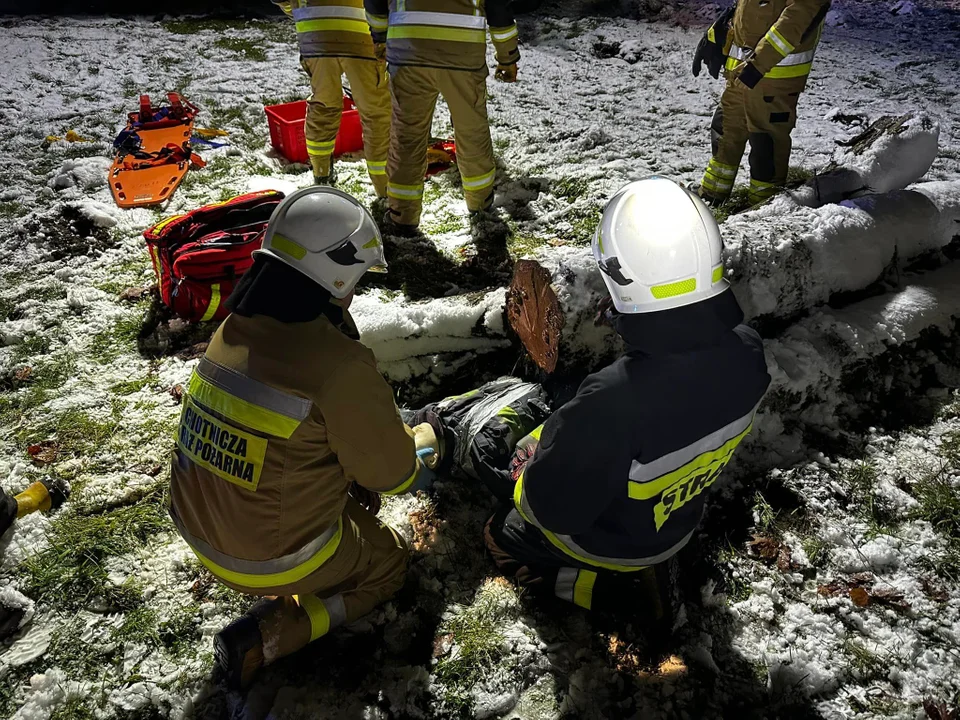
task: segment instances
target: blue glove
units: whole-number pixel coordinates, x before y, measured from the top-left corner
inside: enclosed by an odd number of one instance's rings
[[[419,491],[425,491],[431,487],[436,478],[436,473],[426,465],[426,458],[434,455],[436,451],[432,448],[427,448],[419,449],[416,454],[418,459],[418,471],[416,479],[409,489],[410,494]]]

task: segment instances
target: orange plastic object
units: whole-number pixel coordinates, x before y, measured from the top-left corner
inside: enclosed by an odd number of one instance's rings
[[[109,171],[108,180],[112,194],[117,205],[122,208],[140,207],[158,204],[167,200],[181,183],[191,165],[189,161],[172,162],[161,165],[131,169],[124,165],[133,159],[129,156],[125,158],[116,157]],[[141,117],[151,117],[152,111],[148,95],[140,96],[140,112],[129,114],[128,129],[135,129],[140,138],[143,152],[154,153],[171,144],[181,146],[191,139],[196,107],[176,96],[178,102],[174,102],[175,93],[169,95],[171,106],[184,110],[182,119],[167,118],[156,122],[150,121],[134,127]]]
[[[269,127],[272,146],[289,161],[307,164],[309,160],[306,145],[304,126],[307,110],[307,101],[299,101],[265,107]],[[359,114],[351,98],[344,96],[343,101],[343,110],[340,127],[334,149],[334,156],[338,157],[346,153],[355,152],[363,149],[362,129]]]

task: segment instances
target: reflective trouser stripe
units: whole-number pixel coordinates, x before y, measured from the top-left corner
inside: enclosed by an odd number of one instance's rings
[[[298,33],[322,32],[352,32],[364,34],[369,34],[370,28],[365,19],[361,20],[345,19],[335,19],[321,19],[300,21],[296,22],[296,29]]]
[[[382,161],[374,162],[368,160],[366,164],[369,175],[386,175],[386,160]]]
[[[589,610],[592,606],[593,589],[597,578],[597,573],[589,570],[563,567],[559,569],[555,586],[555,593],[558,598]]]
[[[192,399],[208,409],[240,424],[261,432],[288,439],[312,410],[312,401],[288,394],[216,363],[204,357],[195,369],[191,378],[188,392]]]
[[[485,31],[487,27],[486,20],[483,16],[475,16],[455,13],[418,11],[400,11],[390,13],[388,22],[391,28],[399,26],[433,26],[441,28],[459,28]]]
[[[201,318],[201,322],[210,321],[215,315],[219,307],[221,299],[220,287],[220,283],[213,283],[211,286],[211,298],[204,314]]]
[[[496,174],[495,169],[483,175],[470,177],[463,177],[462,182],[464,189],[476,191],[488,188],[494,185]]]
[[[789,56],[794,51],[794,46],[781,35],[775,28],[772,28],[766,33],[765,38],[770,44],[774,46],[781,55],[785,57]]]
[[[392,183],[388,183],[388,196],[397,199],[417,200],[422,198],[424,189],[424,184],[412,185],[401,185]]]
[[[507,28],[490,28],[490,34],[492,39],[496,42],[504,42],[512,39],[518,37],[518,29],[516,24],[515,24]]]
[[[366,22],[366,14],[363,8],[343,6],[311,6],[293,9],[293,19],[300,21],[327,18],[347,18]]]
[[[388,18],[385,16],[379,16],[366,13],[366,19],[371,29],[375,31],[382,32],[388,30]]]
[[[754,204],[768,199],[777,193],[780,188],[779,184],[765,182],[753,179],[751,181],[748,196],[749,201]]]
[[[332,141],[322,142],[307,140],[306,143],[308,154],[312,156],[322,157],[330,155],[334,152],[335,144],[335,140]]]
[[[524,474],[522,473],[515,486],[514,497],[515,507],[526,522],[538,528],[552,545],[565,554],[579,561],[600,568],[620,572],[634,572],[639,571],[650,565],[656,564],[670,558],[687,544],[693,535],[693,530],[668,550],[658,555],[646,558],[631,559],[619,558],[609,558],[592,554],[582,548],[568,535],[558,535],[544,528],[537,520],[527,500],[524,490]]]
[[[738,169],[731,165],[724,164],[716,160],[716,158],[712,158],[709,162],[701,183],[703,189],[715,196],[724,196],[729,195],[733,188]]]
[[[323,599],[311,594],[294,596],[301,608],[306,612],[311,624],[311,635],[310,642],[317,640],[345,622],[346,612],[342,595],[338,594],[330,598]]]
[[[299,582],[321,567],[336,552],[342,538],[343,526],[342,518],[318,537],[294,553],[270,560],[253,561],[232,557],[216,550],[206,542],[188,532],[175,509],[171,506],[170,515],[180,534],[204,566],[217,577],[235,585],[257,589],[281,587]]]

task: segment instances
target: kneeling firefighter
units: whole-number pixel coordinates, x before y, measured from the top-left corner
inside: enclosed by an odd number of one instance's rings
[[[747,141],[751,146],[749,159],[751,179],[749,193],[750,204],[757,204],[773,196],[786,181],[792,146],[791,133],[796,124],[799,96],[805,89],[825,19],[830,7],[830,0],[738,0],[734,8],[727,9],[707,32],[696,53],[693,72],[699,74],[701,60],[706,61],[712,75],[718,77],[720,55],[723,61],[727,84],[712,122],[712,156],[701,182],[700,195],[709,204],[722,204],[731,195]]]
[[[508,504],[490,519],[484,541],[501,571],[526,585],[592,610],[623,611],[665,625],[675,602],[675,564],[667,562],[690,541],[701,519],[706,491],[714,483],[751,427],[757,408],[769,384],[761,338],[749,327],[724,275],[719,227],[701,199],[668,179],[654,177],[625,186],[607,205],[592,246],[613,303],[612,322],[627,347],[623,357],[585,379],[574,397],[511,449],[521,425],[529,433],[544,399],[531,390],[517,395],[469,440],[472,469]],[[443,402],[438,407],[442,426],[445,414]],[[452,404],[468,402],[467,395]]]
[[[366,498],[368,505],[379,506],[377,493],[396,494],[425,488],[431,482],[437,440],[428,425],[412,430],[400,420],[391,389],[378,372],[373,353],[362,344],[348,310],[356,283],[365,271],[386,270],[380,234],[370,215],[353,197],[331,188],[316,186],[289,195],[274,212],[253,265],[228,302],[232,312],[217,331],[191,379],[182,412],[172,470],[171,515],[181,535],[216,578],[237,591],[266,598],[215,637],[215,656],[231,687],[245,687],[258,669],[320,638],[339,625],[357,619],[394,594],[404,582],[408,553],[404,540],[353,497]]]

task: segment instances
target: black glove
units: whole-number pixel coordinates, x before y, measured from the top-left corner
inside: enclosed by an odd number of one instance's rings
[[[379,494],[364,487],[353,481],[349,489],[350,496],[366,509],[374,515],[378,514],[382,505],[382,499]]]
[[[702,65],[706,51],[706,47],[710,44],[705,34],[699,42],[695,52],[692,68],[692,73],[694,77],[698,77],[702,69]]]

